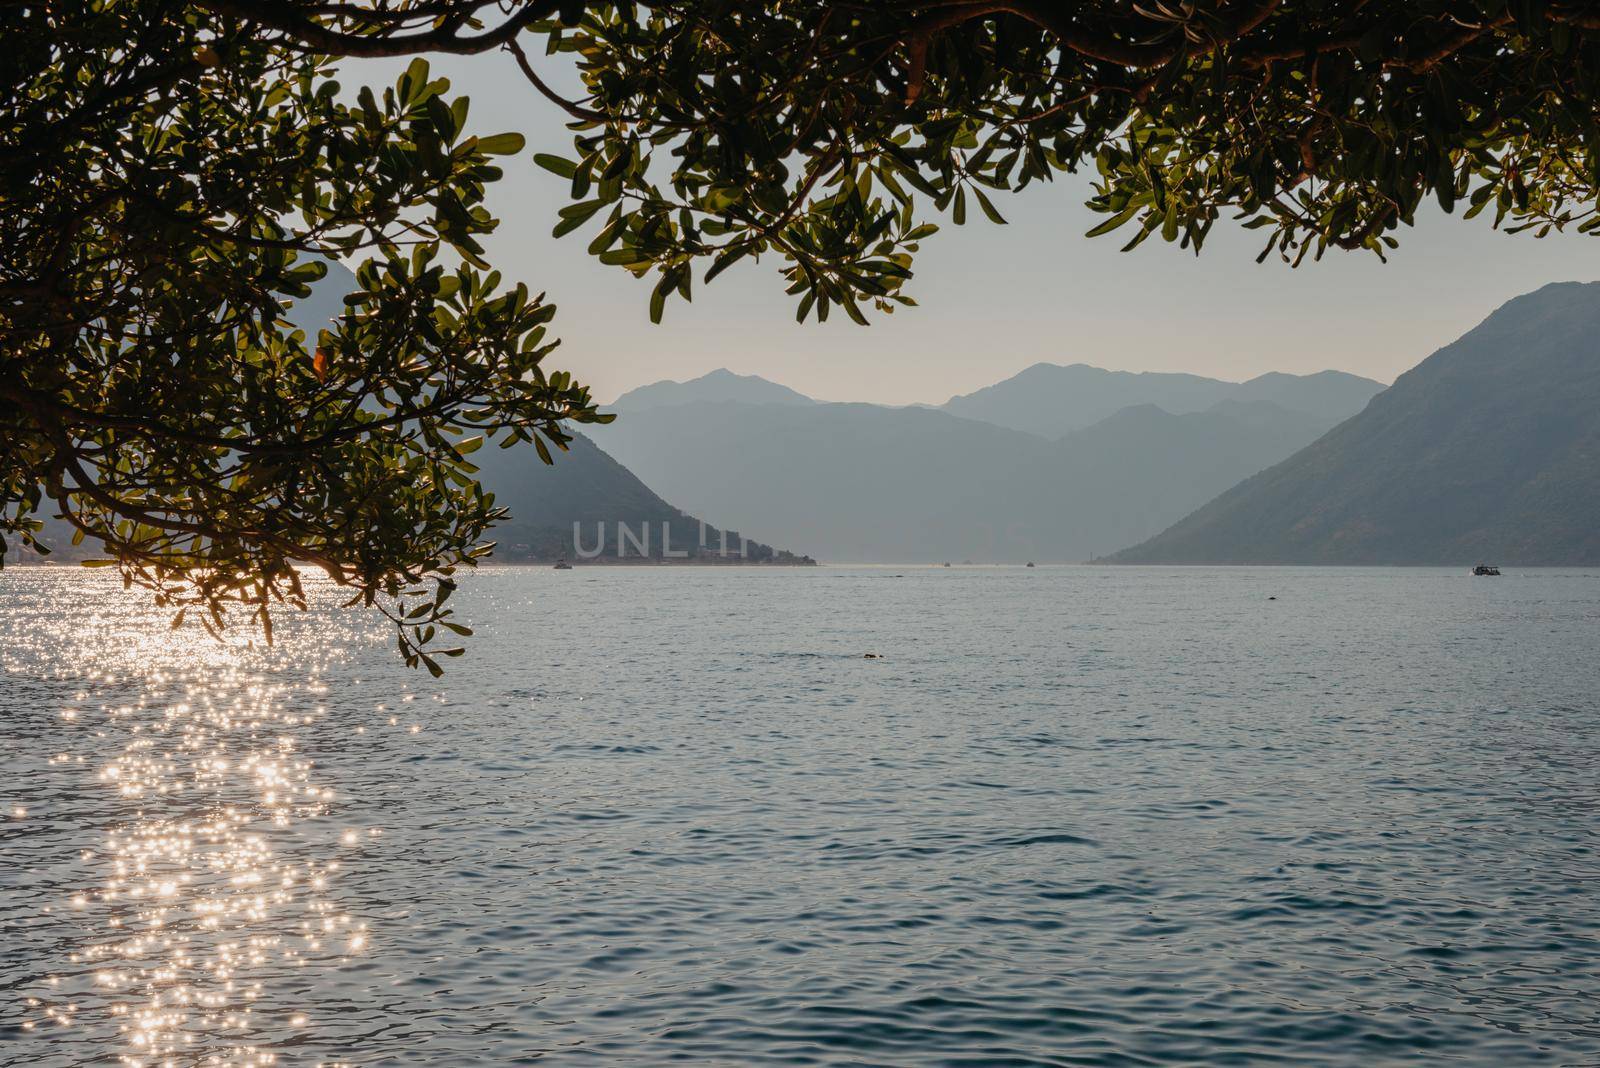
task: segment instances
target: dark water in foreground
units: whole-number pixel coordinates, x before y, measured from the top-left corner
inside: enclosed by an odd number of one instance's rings
[[[959,569],[751,571],[685,569],[491,571],[456,598],[481,631],[440,684],[396,666],[385,631],[348,615],[286,622],[274,653],[225,648],[165,622],[97,573],[12,570],[0,582],[0,1065],[1158,1065],[1600,1065],[1600,760],[1600,572],[1525,572],[1490,581],[1434,570]]]

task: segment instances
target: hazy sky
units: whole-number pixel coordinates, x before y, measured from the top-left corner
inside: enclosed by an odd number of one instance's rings
[[[1083,363],[1124,370],[1188,371],[1237,381],[1272,369],[1301,373],[1336,368],[1388,381],[1469,329],[1505,300],[1552,281],[1600,279],[1600,239],[1558,234],[1543,240],[1492,232],[1483,217],[1469,222],[1431,209],[1384,264],[1366,252],[1330,252],[1323,262],[1292,270],[1279,262],[1253,263],[1264,238],[1219,221],[1200,258],[1153,238],[1131,254],[1118,252],[1126,237],[1087,239],[1081,235],[1101,219],[1082,206],[1087,185],[1071,177],[995,201],[1011,224],[999,228],[972,211],[964,229],[950,224],[923,245],[908,292],[922,304],[860,328],[840,315],[823,324],[796,325],[774,257],[744,263],[695,291],[695,302],[669,301],[663,325],[648,322],[649,283],[595,261],[584,251],[599,222],[559,240],[549,236],[567,184],[530,163],[532,150],[572,155],[563,115],[536,94],[505,56],[436,57],[433,65],[472,99],[469,127],[478,134],[517,130],[529,137],[529,153],[505,161],[507,177],[490,190],[490,209],[504,221],[488,244],[491,259],[509,277],[546,291],[560,310],[554,326],[564,344],[550,360],[590,384],[603,402],[644,382],[693,377],[719,367],[766,377],[822,399],[937,403],[1004,378],[1036,362]],[[370,63],[345,66],[343,82],[390,82],[396,67]]]

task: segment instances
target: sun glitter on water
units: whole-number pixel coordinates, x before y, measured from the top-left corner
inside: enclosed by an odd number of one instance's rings
[[[126,607],[114,618],[73,620],[74,638],[100,637],[92,664],[62,662],[62,674],[76,674],[73,707],[55,714],[67,745],[76,740],[85,753],[61,752],[50,765],[78,778],[76,790],[98,793],[114,816],[100,846],[79,856],[91,881],[73,890],[57,907],[74,921],[72,947],[26,997],[23,1031],[41,1037],[68,1029],[115,1037],[115,1060],[128,1068],[201,1065],[246,1068],[275,1065],[286,1035],[313,1027],[311,1009],[284,1013],[271,996],[272,977],[286,968],[334,968],[370,949],[368,925],[351,914],[337,892],[341,847],[361,838],[329,826],[337,796],[302,750],[308,729],[326,727],[319,675],[339,652],[337,641],[306,642],[268,653],[237,639],[223,644],[170,628],[160,619],[129,623]],[[311,658],[289,673],[280,666],[291,655]],[[30,808],[16,804],[10,818],[28,821]]]

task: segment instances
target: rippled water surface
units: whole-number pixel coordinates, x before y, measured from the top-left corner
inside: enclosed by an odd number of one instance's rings
[[[367,617],[329,611],[283,621],[271,652],[181,629],[98,572],[41,568],[0,573],[0,1065],[1115,1065],[1600,1065],[1600,572],[1528,572],[1486,580],[1442,570],[964,569],[495,569],[470,578],[456,600],[479,633],[440,682],[397,665],[390,634]]]

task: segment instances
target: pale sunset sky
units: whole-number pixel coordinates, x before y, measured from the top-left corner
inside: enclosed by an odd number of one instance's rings
[[[554,331],[564,340],[551,365],[573,371],[603,402],[645,382],[691,378],[720,367],[777,381],[820,399],[935,404],[1000,380],[1036,362],[1083,363],[1129,371],[1182,371],[1238,381],[1271,370],[1305,373],[1334,367],[1387,382],[1478,323],[1502,302],[1552,281],[1600,279],[1600,239],[1568,234],[1540,240],[1491,231],[1487,214],[1469,222],[1428,209],[1385,264],[1368,253],[1330,251],[1323,261],[1292,270],[1275,259],[1254,263],[1264,238],[1221,220],[1199,257],[1153,238],[1131,253],[1118,252],[1127,235],[1086,240],[1082,234],[1101,219],[1083,206],[1088,183],[1072,176],[995,200],[1011,225],[995,226],[973,211],[964,228],[938,218],[944,229],[924,243],[907,290],[922,304],[862,328],[837,315],[824,324],[796,324],[774,257],[742,264],[706,286],[696,284],[693,305],[674,298],[660,327],[648,322],[649,283],[598,263],[585,252],[599,221],[559,240],[549,237],[567,185],[530,162],[534,150],[572,156],[564,115],[529,87],[506,55],[433,58],[434,70],[471,98],[469,129],[481,135],[517,129],[530,143],[520,158],[505,157],[506,178],[490,190],[489,207],[503,222],[487,243],[492,263],[559,305]],[[392,83],[397,65],[351,62],[341,71],[344,85]]]

